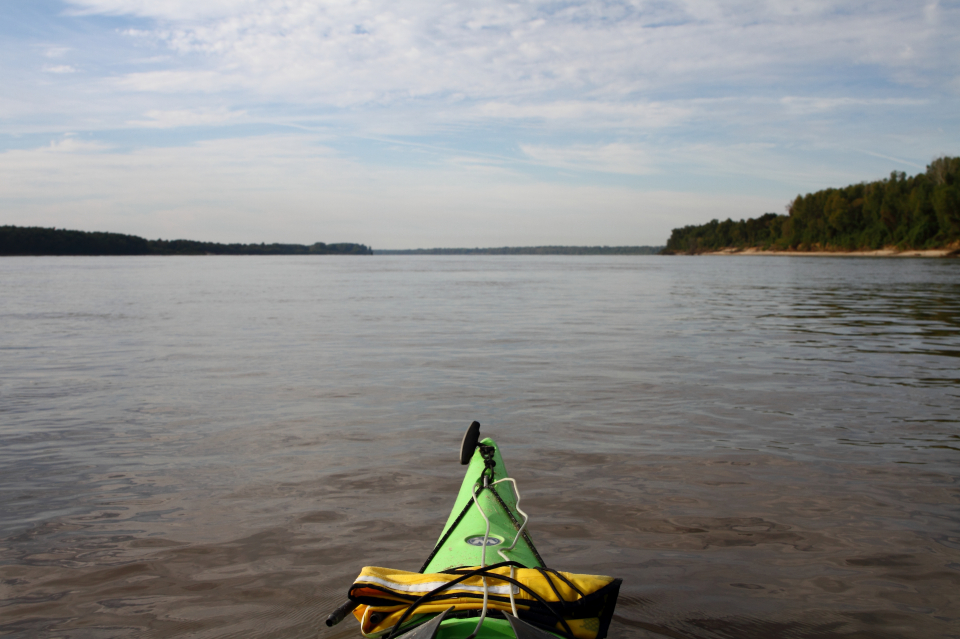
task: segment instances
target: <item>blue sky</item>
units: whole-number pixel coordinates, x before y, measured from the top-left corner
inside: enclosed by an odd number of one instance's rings
[[[663,244],[674,226],[781,211],[796,194],[887,176],[893,170],[917,173],[936,156],[960,154],[960,2],[757,0],[744,2],[678,1],[539,2],[372,0],[324,2],[300,0],[7,0],[0,23],[0,224],[36,225],[230,242],[362,242],[377,248],[477,246]]]

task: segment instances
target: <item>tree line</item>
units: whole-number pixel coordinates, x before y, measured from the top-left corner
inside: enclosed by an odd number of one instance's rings
[[[687,226],[673,230],[664,250],[664,254],[693,254],[731,248],[756,248],[776,250],[869,250],[892,246],[902,250],[950,247],[960,241],[960,157],[941,157],[929,164],[925,172],[909,177],[903,172],[893,171],[889,178],[801,195],[787,205],[787,215],[767,213],[757,218],[735,221],[728,219],[722,222],[715,219],[706,224]]]
[[[0,226],[0,255],[245,255],[313,255],[336,254],[372,254],[373,250],[363,244],[318,242],[311,245],[273,243],[248,244],[227,244],[186,240],[148,240],[138,236],[104,232],[91,232],[39,227],[8,226]]]

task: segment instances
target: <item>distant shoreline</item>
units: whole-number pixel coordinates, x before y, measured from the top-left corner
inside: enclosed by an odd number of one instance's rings
[[[530,247],[459,248],[408,249],[386,250],[375,250],[374,255],[657,255],[665,248],[661,246],[532,246]]]
[[[187,255],[369,255],[373,252],[367,245],[352,243],[341,243],[327,244],[319,241],[311,245],[273,243],[247,244],[227,244],[189,240],[148,240],[138,236],[105,232],[91,232],[41,227],[21,227],[3,224],[0,228],[0,256],[60,256]]]

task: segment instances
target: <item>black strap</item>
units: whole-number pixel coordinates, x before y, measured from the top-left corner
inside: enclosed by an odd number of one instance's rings
[[[557,604],[552,604],[543,599],[537,592],[520,582],[510,577],[502,575],[495,574],[493,575],[484,575],[489,578],[494,579],[512,584],[532,595],[552,616],[556,617],[566,630],[572,637],[572,631],[560,612],[566,609],[568,602],[563,598],[551,582],[551,585],[558,599]],[[497,567],[514,564],[520,567],[524,567],[516,562],[502,562],[499,564],[492,565],[484,568],[471,571],[464,569],[457,569],[449,571],[452,574],[464,574],[468,576],[475,575],[481,572]],[[552,628],[550,632],[557,632],[563,633]],[[500,597],[501,600],[508,601],[506,598]],[[551,580],[547,577],[548,582]],[[479,598],[480,594],[475,597]],[[559,607],[559,611],[555,608]]]
[[[473,499],[471,498],[457,517],[438,542],[418,572],[422,574],[439,551],[449,538],[470,509],[473,504]],[[481,486],[479,490],[474,494],[479,495],[486,486]],[[497,491],[492,491],[495,495]]]
[[[509,517],[515,528],[519,531],[521,527],[521,524],[517,520],[510,509],[500,496],[497,490],[491,490],[497,500]],[[529,536],[525,527],[522,532],[522,537],[526,542],[538,562],[542,567],[546,565]]]
[[[565,603],[565,601],[561,595],[550,577],[548,572],[542,568],[538,567],[536,569],[546,580],[555,594],[559,601]]]
[[[581,597],[585,596],[583,592],[575,585],[565,577],[558,571],[544,566],[543,570],[547,571],[555,575],[565,583],[572,589]]]
[[[471,498],[457,517],[438,542],[418,572],[422,574],[451,535],[473,505],[473,499]],[[481,485],[474,495],[478,496],[485,489],[489,490],[494,496],[509,518],[516,530],[520,531],[521,525],[509,507],[492,485],[488,486]],[[545,563],[536,548],[525,527],[521,534],[539,564],[545,567]],[[481,483],[486,469],[482,473],[477,483]]]

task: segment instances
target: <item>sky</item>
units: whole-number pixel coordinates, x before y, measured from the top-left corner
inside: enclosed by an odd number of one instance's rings
[[[779,212],[798,194],[887,177],[893,170],[916,174],[938,156],[960,154],[960,2],[777,0],[435,1],[409,0],[3,0],[0,9],[0,223],[227,242],[359,242],[379,249],[556,245],[663,245],[675,227]]]

